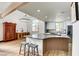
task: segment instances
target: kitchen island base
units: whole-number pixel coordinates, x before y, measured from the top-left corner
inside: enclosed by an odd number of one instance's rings
[[[63,36],[65,37],[61,36],[52,36],[52,35],[48,37],[44,36],[41,38],[42,37],[38,38],[28,37],[27,38],[26,42],[28,43],[32,43],[38,45],[39,54],[40,56],[44,56],[53,55],[51,56],[55,55],[58,56],[56,55],[60,55],[61,57],[61,55],[68,56],[69,48],[69,42],[70,38],[66,36],[67,37]],[[44,39],[44,37],[45,37],[45,38]]]

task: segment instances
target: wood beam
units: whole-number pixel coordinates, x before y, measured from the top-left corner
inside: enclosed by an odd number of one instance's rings
[[[1,17],[5,17],[6,16],[15,10],[23,4],[25,2],[13,2],[1,15]]]

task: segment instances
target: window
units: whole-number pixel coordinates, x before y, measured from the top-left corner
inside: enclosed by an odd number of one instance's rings
[[[32,23],[32,31],[34,32],[38,32],[38,20],[33,20]]]
[[[56,31],[60,32],[63,28],[63,24],[64,26],[63,22],[56,22]]]

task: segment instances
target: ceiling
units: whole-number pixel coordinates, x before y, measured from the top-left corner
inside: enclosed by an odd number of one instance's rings
[[[27,4],[26,4],[23,6],[17,9],[25,13],[30,15],[39,19],[44,20],[46,21],[55,19],[57,16],[62,16],[67,19],[71,18],[70,17],[70,4],[72,3],[68,2],[31,2]],[[38,12],[37,13],[37,11],[38,11]]]
[[[0,18],[3,18],[8,15],[12,12],[14,11],[19,7],[25,4],[23,3],[25,2],[0,2]]]
[[[11,2],[6,2],[8,3],[4,2],[0,2],[0,13],[4,12],[5,11],[7,7],[11,5]]]
[[[28,3],[26,2],[24,3],[25,4],[18,8],[18,10],[20,10],[21,12],[23,12],[39,19],[40,19],[40,20],[49,21],[56,19],[56,17],[61,17],[62,16],[63,18],[65,18],[65,19],[70,19],[70,5],[72,4],[70,2],[30,2]],[[7,9],[8,11],[7,12],[11,9],[14,10],[11,8],[12,3],[13,3],[13,7],[15,5],[15,3],[12,2],[0,2],[0,15],[1,13],[6,14],[5,12],[6,12],[5,10]],[[20,4],[21,5],[21,3],[18,2],[18,4]],[[17,4],[17,3],[16,4]],[[7,9],[8,8],[8,9]]]

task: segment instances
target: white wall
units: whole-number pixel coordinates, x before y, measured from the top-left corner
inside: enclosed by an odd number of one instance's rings
[[[31,20],[22,20],[21,23],[22,23],[22,27],[24,30],[24,32],[31,32],[32,30],[31,29],[32,25]]]
[[[17,19],[18,20],[24,16],[26,14],[18,10],[17,10],[13,12],[7,16],[3,18],[6,23],[6,21],[10,22],[17,23]]]
[[[31,31],[29,29],[30,29],[30,25],[28,21],[25,22],[24,20],[24,22],[19,20],[20,19],[23,17],[24,17],[25,14],[17,10],[13,12],[4,18],[2,19],[0,19],[0,41],[4,40],[3,39],[3,22],[7,22],[16,23],[16,32],[18,29],[18,32],[21,32],[23,28],[24,32]],[[28,30],[27,29],[27,24],[29,28]]]
[[[0,32],[0,40],[3,40],[3,22],[10,22],[10,23],[16,23],[16,32],[21,32],[23,30],[24,32],[27,32],[27,31],[29,32],[32,33],[32,21],[34,21],[34,19],[37,19],[33,17],[29,18],[29,20],[23,20],[23,18],[25,16],[25,13],[22,12],[18,10],[15,11],[8,15],[9,15],[2,19],[2,21],[0,20],[0,30],[1,32]],[[44,33],[44,22],[39,20],[39,33]],[[26,19],[29,17],[26,16]],[[38,19],[37,20],[38,20]]]
[[[73,34],[72,47],[72,55],[75,56],[79,56],[79,21],[73,24]]]
[[[0,19],[0,41],[4,40],[3,39],[3,21],[4,20]]]
[[[4,22],[9,22],[16,23],[16,31],[21,32],[23,28],[24,32],[28,32],[27,31],[32,33],[32,21],[37,20],[38,20],[38,19],[31,16],[25,16],[25,13],[22,12],[18,10],[15,11],[9,15],[4,18]],[[40,19],[39,22],[39,31],[40,33],[44,33],[44,21],[43,23]],[[26,20],[23,20],[24,17]],[[28,19],[29,19],[29,20],[28,21]]]
[[[18,30],[18,32],[21,32],[23,28],[24,31],[27,29],[23,27],[27,25],[25,23],[20,21],[19,18],[20,20],[23,16],[24,17],[25,14],[24,13],[17,10],[13,12],[4,18],[3,17],[3,22],[9,22],[16,23],[16,30]]]

